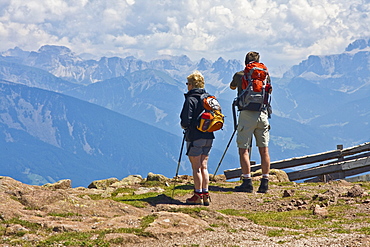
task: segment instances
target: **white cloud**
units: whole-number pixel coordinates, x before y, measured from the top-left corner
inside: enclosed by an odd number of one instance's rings
[[[98,56],[121,56],[134,55],[147,60],[161,54],[186,55],[195,60],[203,57],[214,60],[219,57],[243,60],[246,52],[250,50],[256,50],[260,52],[263,60],[268,66],[277,68],[281,64],[292,65],[298,63],[312,53],[317,55],[339,53],[351,42],[361,37],[370,37],[370,2],[361,0],[207,0],[202,1],[190,0],[171,1],[167,0],[150,1],[144,0],[31,0],[27,1],[17,0],[2,0],[0,4],[0,52],[18,46],[26,50],[36,50],[42,45],[47,44],[66,45],[77,53],[92,53]]]

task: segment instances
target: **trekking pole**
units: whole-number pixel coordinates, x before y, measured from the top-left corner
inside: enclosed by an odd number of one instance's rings
[[[180,164],[183,150],[185,139],[185,131],[184,129],[183,136],[181,147],[180,153],[178,161],[178,165],[177,166],[175,178],[172,194],[172,198],[174,198],[174,193],[177,180]]]
[[[234,99],[232,106],[233,117],[234,123],[234,130],[230,139],[223,154],[215,171],[213,175],[213,179],[214,178],[220,166],[227,151],[234,136],[236,132],[237,128],[236,113],[235,109],[237,101],[237,99]]]
[[[253,135],[252,133],[250,141],[249,154],[249,159],[251,163],[251,157],[252,149]]]
[[[235,128],[230,139],[222,156],[216,169],[213,175],[213,179],[214,178],[220,166],[227,151],[234,136],[236,132],[236,130]]]

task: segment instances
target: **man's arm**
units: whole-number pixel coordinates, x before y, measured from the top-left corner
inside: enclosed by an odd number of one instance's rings
[[[236,73],[235,73],[231,82],[230,83],[230,89],[234,90],[237,89],[238,89],[238,96],[241,92],[242,90],[242,78],[244,75],[244,71],[240,71]]]
[[[237,73],[235,73],[231,82],[230,83],[230,89],[235,90],[237,87],[237,78],[236,80]]]

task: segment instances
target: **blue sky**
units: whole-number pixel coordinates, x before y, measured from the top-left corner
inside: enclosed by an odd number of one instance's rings
[[[76,54],[93,54],[98,58],[104,56],[118,56],[123,57],[131,55],[144,60],[150,60],[161,55],[186,55],[195,61],[203,57],[213,61],[219,58],[243,60],[245,53],[251,50],[259,51],[263,62],[276,73],[305,59],[310,55],[324,55],[342,53],[347,45],[357,39],[370,37],[370,3],[366,0],[220,0],[155,0],[27,0],[0,0],[0,52],[17,46],[25,50],[37,50],[45,44],[68,46]]]

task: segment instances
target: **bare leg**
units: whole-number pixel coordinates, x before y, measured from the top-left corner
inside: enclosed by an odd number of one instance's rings
[[[250,165],[249,150],[244,148],[239,148],[240,165],[241,165],[242,170],[242,174],[250,174]],[[243,176],[242,181],[243,181],[241,185],[235,187],[235,191],[239,192],[243,192],[252,193],[253,191],[253,187],[251,178],[244,178]]]
[[[268,147],[259,147],[259,151],[261,158],[261,164],[262,174],[269,174],[270,170],[270,159]]]
[[[196,190],[200,190],[203,188],[208,189],[209,181],[209,175],[207,167],[208,160],[208,156],[204,155],[201,155],[197,156],[189,156],[189,159],[192,165],[194,183],[194,187]]]
[[[202,182],[202,178],[200,169],[201,165],[201,155],[197,156],[189,156],[189,159],[191,163],[192,167],[194,183],[194,189],[199,190],[201,189]]]
[[[188,156],[190,161],[192,165],[193,175],[195,193],[194,193],[193,197],[190,198],[186,200],[187,204],[200,205],[204,204],[205,206],[209,206],[210,197],[209,196],[208,192],[205,192],[201,189],[207,189],[208,191],[209,181],[209,175],[207,167],[208,157],[207,155],[200,155],[198,156]]]
[[[270,170],[270,158],[268,150],[268,147],[259,147],[259,150],[261,158],[261,162],[262,174],[269,174]],[[266,175],[262,177],[261,181],[260,186],[257,192],[260,193],[266,193],[268,190],[268,177],[265,177]]]
[[[207,165],[208,163],[208,156],[206,155],[201,155],[201,167],[200,167],[202,179],[202,189],[208,189],[209,183],[209,174]]]
[[[249,150],[245,148],[239,148],[239,153],[240,163],[242,171],[242,174],[250,174],[250,163],[249,154]]]

